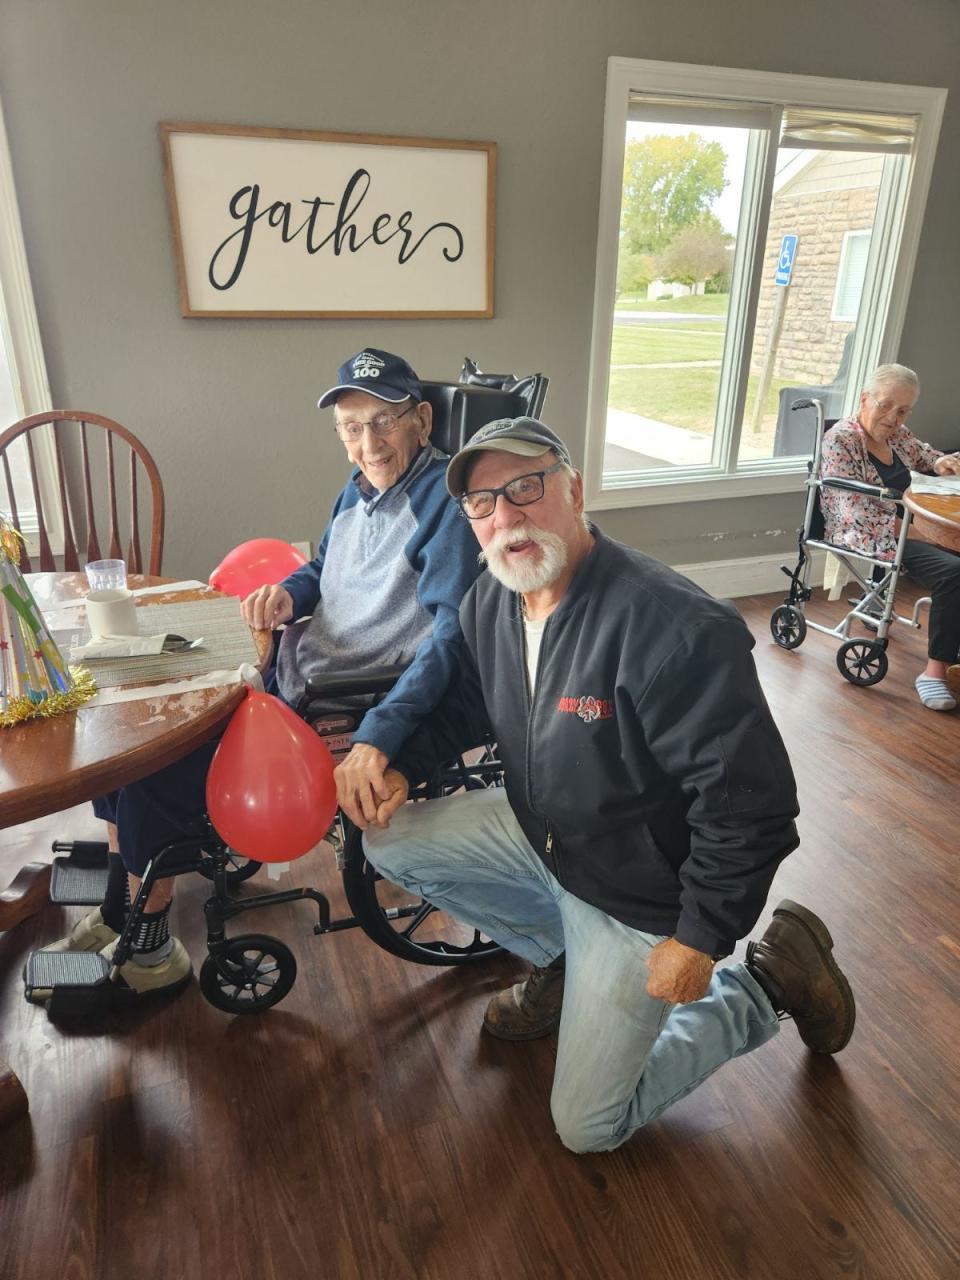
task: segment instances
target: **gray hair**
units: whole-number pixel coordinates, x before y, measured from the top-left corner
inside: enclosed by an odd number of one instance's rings
[[[910,388],[919,396],[919,379],[915,371],[903,365],[896,363],[885,363],[877,367],[869,376],[863,389],[872,395],[895,386],[902,385]]]
[[[567,478],[569,489],[569,497],[573,500],[575,483],[578,477],[578,473],[573,467],[568,464],[563,464],[559,473]],[[589,532],[590,528],[590,522],[585,509],[580,514],[580,521]]]

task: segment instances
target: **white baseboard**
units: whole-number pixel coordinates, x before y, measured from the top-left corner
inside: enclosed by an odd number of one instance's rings
[[[793,550],[778,554],[673,566],[676,570],[719,599],[778,592],[785,594],[789,587],[789,580],[780,570],[782,565],[789,565],[791,569],[796,565],[797,552]],[[815,551],[810,553],[813,561],[810,579],[811,585],[822,583],[825,552]]]

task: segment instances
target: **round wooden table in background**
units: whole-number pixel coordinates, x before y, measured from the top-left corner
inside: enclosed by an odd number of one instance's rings
[[[960,495],[914,494],[912,489],[906,489],[903,498],[904,504],[912,513],[911,531],[914,536],[952,551],[960,552]]]

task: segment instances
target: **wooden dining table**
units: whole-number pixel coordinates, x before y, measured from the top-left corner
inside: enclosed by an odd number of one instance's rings
[[[11,827],[73,806],[128,784],[180,759],[220,733],[245,695],[245,686],[241,683],[152,696],[145,684],[143,699],[85,706],[76,711],[0,729],[0,829]],[[50,863],[30,861],[0,893],[0,932],[12,928],[36,912],[48,901]],[[49,612],[85,594],[87,583],[83,574],[28,574],[27,579],[41,612]],[[27,1110],[26,1095],[13,1071],[0,1059],[0,1126]],[[217,596],[207,588],[189,588],[137,598],[137,605],[184,602]],[[260,666],[268,660],[271,642],[269,631],[253,633]],[[132,588],[170,584],[170,579],[131,575],[128,585]]]
[[[912,513],[911,535],[960,554],[960,495],[915,493],[908,487],[903,496],[904,504]]]

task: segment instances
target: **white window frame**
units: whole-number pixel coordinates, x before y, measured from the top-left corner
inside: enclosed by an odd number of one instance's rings
[[[857,308],[853,315],[841,314],[839,309],[843,289],[844,275],[847,268],[851,244],[853,240],[871,236],[872,228],[862,228],[845,231],[843,235],[836,282],[831,310],[831,321],[847,323],[856,321],[860,303],[858,299]]]
[[[2,106],[0,100],[0,338],[8,356],[15,395],[23,417],[50,409],[52,401],[13,179],[13,172]],[[55,452],[50,428],[41,433],[36,454],[40,477],[40,490],[52,546],[56,552],[62,543],[55,475]],[[36,554],[38,549],[31,535],[36,533],[36,519],[32,512],[21,513],[29,553]],[[1,424],[3,429],[12,424]]]
[[[608,61],[584,474],[586,506],[592,511],[797,491],[801,486],[806,464],[801,460],[773,459],[738,465],[737,472],[715,470],[719,450],[736,460],[738,439],[714,442],[714,469],[667,479],[660,473],[648,481],[633,479],[623,486],[602,488],[611,343],[613,332],[626,125],[631,93],[669,94],[703,100],[721,99],[748,104],[771,103],[771,120],[777,125],[780,113],[773,103],[789,102],[792,106],[917,115],[918,120],[897,259],[876,273],[872,292],[860,305],[880,305],[887,294],[886,317],[878,352],[865,351],[863,342],[855,343],[847,394],[851,409],[869,364],[897,358],[946,96],[944,89],[612,57]],[[739,301],[728,317],[726,343],[738,342],[739,364],[751,354],[745,335],[753,332],[761,280],[755,259],[763,253],[762,237],[757,239],[751,264],[742,254]],[[767,221],[772,194],[776,147],[766,146],[754,170],[762,189],[753,195],[757,217]],[[886,253],[882,235],[894,202],[887,200],[888,209],[878,208],[868,270]],[[735,379],[729,377],[720,394],[732,396]],[[743,227],[738,241],[746,246],[751,228]],[[749,209],[749,192],[744,192],[743,209]],[[736,277],[731,286],[731,301],[737,293]],[[901,185],[908,166],[900,165]]]

